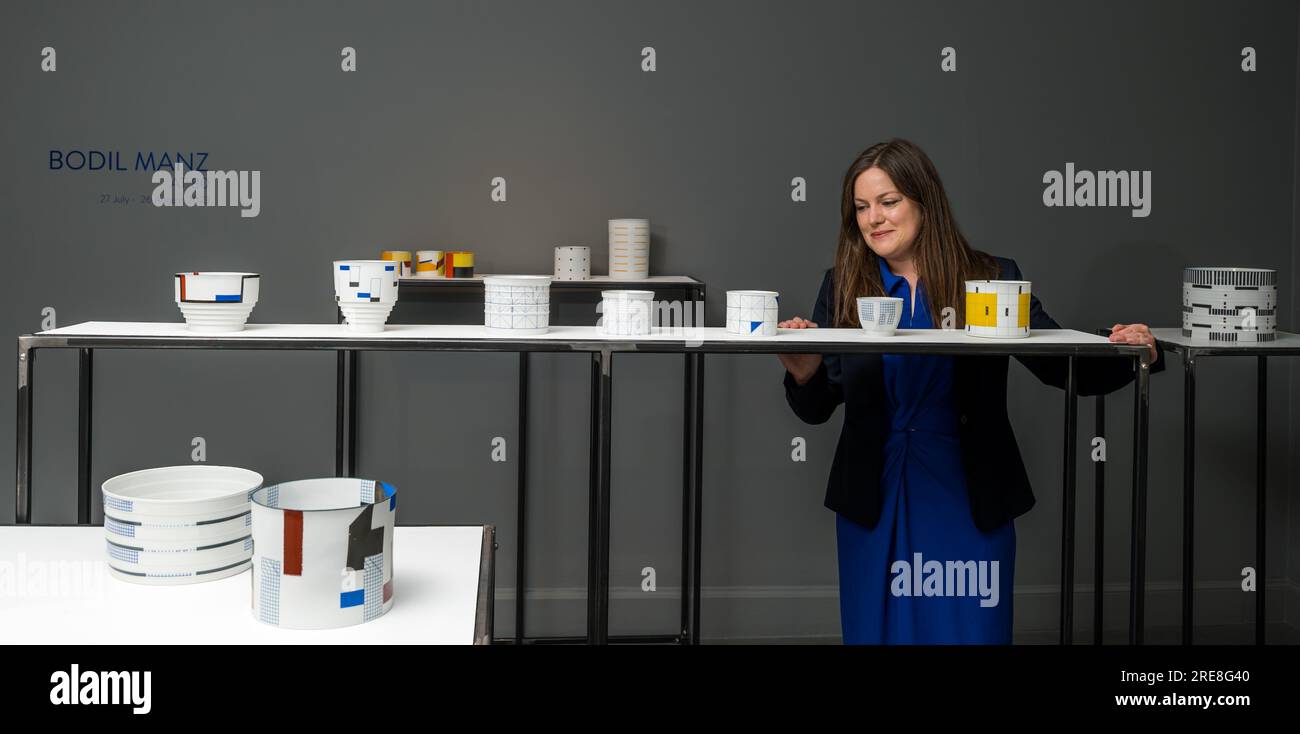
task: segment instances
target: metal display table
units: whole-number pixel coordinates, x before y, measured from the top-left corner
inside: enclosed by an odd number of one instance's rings
[[[526,636],[527,505],[528,417],[530,352],[520,350],[518,372],[516,516],[517,516],[514,644],[575,641],[571,638],[553,637],[531,637]],[[705,316],[705,284],[692,276],[652,276],[636,281],[597,275],[583,280],[552,280],[549,287],[552,306],[558,301],[556,296],[577,295],[598,296],[602,290],[648,290],[656,293],[656,302],[661,292],[680,292],[682,297],[675,321],[666,326],[703,326]],[[687,354],[685,358],[683,454],[683,543],[681,553],[681,603],[679,633],[667,636],[619,637],[615,641],[686,643],[692,641],[688,602],[689,556],[687,541],[691,484],[690,433],[693,413],[698,403],[694,380],[697,361],[702,363],[703,355]],[[429,304],[454,296],[483,298],[484,280],[490,273],[468,278],[400,278],[398,307],[388,321],[397,324],[401,305],[413,302]],[[349,476],[355,473],[358,453],[355,411],[359,354],[355,351],[339,353],[337,378],[340,391],[347,389],[346,406],[346,437],[336,456],[336,476]],[[551,308],[550,324],[560,325],[556,310]],[[675,315],[670,308],[667,316]]]
[[[251,613],[249,571],[215,581],[166,587],[133,584],[109,576],[102,526],[45,526],[23,525],[0,528],[0,562],[17,571],[14,591],[5,602],[0,644],[164,645],[219,644],[489,644],[492,638],[495,530],[492,526],[397,526],[394,534],[396,593],[392,610],[370,623],[322,631],[283,629],[258,622]],[[22,569],[42,569],[40,588],[31,583]]]
[[[720,328],[656,329],[649,337],[603,337],[596,327],[553,326],[546,334],[505,338],[480,326],[434,325],[392,325],[377,335],[356,334],[337,324],[249,325],[244,331],[226,335],[197,335],[178,323],[88,322],[19,338],[16,520],[20,523],[31,522],[32,392],[36,350],[54,348],[81,349],[79,444],[79,513],[89,511],[91,356],[94,349],[221,349],[378,351],[580,352],[592,355],[591,511],[589,515],[588,637],[597,645],[608,642],[610,477],[613,357],[617,353],[675,353],[695,356],[689,432],[690,466],[685,473],[691,486],[689,552],[691,561],[689,641],[699,641],[703,441],[703,354],[862,353],[1059,356],[1068,359],[1065,411],[1062,534],[1061,642],[1072,641],[1078,357],[1115,357],[1132,359],[1136,370],[1133,461],[1134,509],[1130,618],[1130,642],[1140,642],[1143,618],[1149,381],[1148,348],[1109,342],[1105,337],[1069,330],[1037,330],[1027,339],[995,340],[968,337],[962,331],[900,330],[894,337],[873,337],[854,329],[782,330],[773,338],[733,335]]]
[[[1255,621],[1255,643],[1261,645],[1265,643],[1266,538],[1267,358],[1271,356],[1300,356],[1300,335],[1277,331],[1275,340],[1270,342],[1215,343],[1195,340],[1183,335],[1181,328],[1160,328],[1150,330],[1166,350],[1179,354],[1184,364],[1184,420],[1183,467],[1184,489],[1183,503],[1182,604],[1181,637],[1183,644],[1192,643],[1193,604],[1195,441],[1196,364],[1199,358],[1216,356],[1255,357],[1257,362],[1256,534],[1255,559],[1257,574]]]

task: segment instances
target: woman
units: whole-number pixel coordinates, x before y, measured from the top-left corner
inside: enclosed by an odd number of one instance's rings
[[[780,355],[788,403],[804,423],[821,424],[844,402],[844,422],[828,482],[825,505],[836,512],[842,626],[845,643],[1011,643],[1015,545],[1014,518],[1029,510],[1035,502],[1006,412],[1007,357],[860,354],[830,355]],[[973,250],[958,229],[938,173],[926,154],[912,142],[897,139],[869,147],[852,163],[843,180],[841,228],[834,266],[823,280],[811,320],[795,317],[778,325],[785,328],[857,327],[856,297],[893,295],[905,300],[900,328],[937,328],[947,307],[955,310],[957,328],[962,328],[965,279],[1024,279],[1015,262]],[[1132,360],[1097,357],[1077,359],[1077,388],[1080,395],[1105,394],[1132,380]],[[1161,350],[1145,324],[1115,324],[1109,337],[1112,342],[1152,345],[1152,373],[1162,369]],[[1064,388],[1068,369],[1064,358],[1026,356],[1017,358],[1044,383]],[[1031,299],[1031,330],[1060,328],[1035,297]]]

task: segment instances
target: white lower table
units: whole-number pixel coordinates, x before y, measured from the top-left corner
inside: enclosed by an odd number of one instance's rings
[[[215,644],[482,644],[491,643],[494,572],[494,526],[397,526],[394,538],[394,604],[388,613],[368,623],[330,630],[291,630],[266,625],[252,617],[250,571],[216,581],[176,586],[137,585],[112,577],[106,562],[104,532],[101,526],[51,526],[19,525],[0,528],[0,646],[14,644],[138,645]]]

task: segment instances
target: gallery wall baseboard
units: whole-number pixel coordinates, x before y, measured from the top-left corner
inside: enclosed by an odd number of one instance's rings
[[[840,636],[839,589],[831,585],[702,587],[703,641],[825,641]],[[610,600],[611,635],[675,634],[680,612],[680,588],[663,586],[648,592],[636,586],[611,587]],[[526,630],[529,637],[582,635],[587,595],[583,587],[553,587],[528,590]],[[1014,626],[1017,641],[1055,641],[1059,628],[1059,587],[1055,585],[1020,585],[1014,591]],[[1195,625],[1210,627],[1253,626],[1255,597],[1234,582],[1198,583],[1195,596]],[[1177,627],[1181,620],[1181,586],[1174,581],[1147,584],[1146,617],[1148,627]],[[1129,593],[1127,582],[1104,585],[1104,631],[1107,640],[1122,639],[1127,632]],[[1300,585],[1281,578],[1268,582],[1268,618],[1271,622],[1300,622],[1285,615],[1288,610],[1300,609]],[[1093,585],[1080,584],[1075,587],[1074,640],[1080,643],[1092,641]],[[515,595],[512,587],[497,587],[497,635],[504,638],[512,633]]]

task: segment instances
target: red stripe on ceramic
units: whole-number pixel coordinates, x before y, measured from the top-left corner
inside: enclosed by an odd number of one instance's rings
[[[283,575],[302,576],[303,544],[303,511],[285,510],[283,515],[284,519],[283,538],[284,545],[283,552]]]

